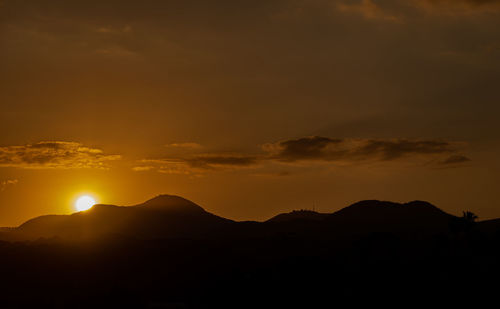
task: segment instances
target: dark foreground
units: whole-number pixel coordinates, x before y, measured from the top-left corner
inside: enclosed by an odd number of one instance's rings
[[[457,218],[450,218],[448,229],[423,232],[384,229],[364,230],[358,233],[335,229],[315,219],[292,218],[294,220],[263,223],[238,223],[202,237],[146,239],[111,235],[76,241],[57,238],[0,243],[0,308],[28,307],[33,308],[240,308],[327,308],[351,306],[358,304],[406,307],[417,304],[425,306],[440,304],[450,306],[458,302],[475,304],[497,297],[500,286],[500,233],[496,222],[476,223]]]

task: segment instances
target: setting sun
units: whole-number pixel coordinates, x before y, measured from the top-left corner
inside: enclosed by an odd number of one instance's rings
[[[95,199],[87,195],[85,195],[80,197],[76,200],[75,205],[76,210],[80,211],[84,211],[90,209],[93,205],[97,204],[96,203]]]

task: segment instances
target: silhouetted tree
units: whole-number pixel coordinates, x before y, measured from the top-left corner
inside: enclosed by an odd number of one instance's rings
[[[463,215],[462,218],[467,222],[473,224],[471,223],[475,223],[476,219],[479,217],[472,212],[468,211],[463,211]]]
[[[455,219],[450,222],[450,228],[452,232],[456,236],[460,237],[467,236],[471,230],[475,225],[478,218],[478,216],[472,212],[470,211],[463,211],[463,213],[462,217],[459,217]]]
[[[461,222],[461,226],[463,238],[463,244],[467,247],[468,247],[475,244],[477,240],[477,235],[478,237],[477,231],[475,228],[477,224],[476,220],[478,219],[478,216],[473,213],[474,212],[468,211],[464,211],[463,214],[462,218],[460,218]]]

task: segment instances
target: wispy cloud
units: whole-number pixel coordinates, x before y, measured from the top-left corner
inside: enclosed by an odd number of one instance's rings
[[[383,9],[372,0],[362,0],[358,2],[349,1],[347,2],[338,2],[337,5],[338,10],[345,13],[351,13],[358,14],[369,20],[379,20],[393,22],[402,22],[402,17],[387,11]]]
[[[386,140],[372,139],[334,139],[326,137],[313,136],[296,139],[283,141],[275,143],[265,144],[262,148],[269,153],[272,159],[283,162],[312,161],[342,162],[379,161],[392,161],[417,156],[424,157],[447,154],[452,154],[458,151],[461,145],[460,143],[434,140],[419,140],[397,139]]]
[[[18,182],[18,180],[16,179],[9,179],[1,181],[0,182],[0,192],[2,192],[8,188],[9,187],[17,184]]]
[[[56,168],[66,169],[81,168],[92,168],[105,169],[109,167],[109,162],[121,159],[121,155],[112,155],[103,153],[102,149],[88,147],[76,142],[54,141],[43,141],[38,143],[16,146],[8,146],[0,147],[0,167],[32,168],[33,169]]]
[[[192,142],[183,142],[181,143],[176,143],[166,144],[165,147],[170,148],[175,148],[192,149],[199,149],[204,148],[200,144]]]
[[[232,167],[247,167],[256,164],[258,160],[258,157],[246,155],[236,154],[210,154],[206,155],[195,156],[184,160],[189,166],[197,168],[208,169],[212,169]]]
[[[299,164],[303,166],[320,163],[341,165],[352,164],[366,164],[374,162],[419,161],[426,163],[443,166],[456,166],[471,160],[458,152],[464,147],[464,143],[439,140],[382,139],[353,139],[333,138],[318,136],[305,137],[264,144],[259,154],[239,153],[225,154],[215,153],[186,155],[181,157],[170,157],[141,160],[138,166],[133,167],[133,171],[146,171],[155,170],[163,173],[176,174],[198,174],[212,171],[245,169],[261,167],[265,164]]]
[[[184,158],[171,158],[149,159],[141,160],[139,165],[132,168],[135,171],[148,171],[154,169],[162,173],[173,174],[202,174],[209,171],[232,170],[244,168],[249,168],[254,166],[258,163],[259,159],[257,156],[244,155],[240,154],[205,154],[201,155],[187,156]]]
[[[137,172],[143,171],[147,171],[152,170],[156,167],[148,165],[147,165],[143,166],[136,166],[131,169],[134,171],[139,171]]]
[[[471,161],[471,159],[465,156],[461,155],[452,155],[447,158],[439,162],[442,165],[457,165]]]
[[[121,46],[115,45],[110,45],[112,46],[108,46],[101,48],[95,50],[95,53],[101,55],[109,56],[130,57],[134,57],[138,55],[136,52]]]
[[[463,15],[486,12],[496,11],[500,11],[500,0],[415,0],[414,2],[416,6],[425,10],[429,13],[437,14],[458,15]]]
[[[126,25],[122,27],[113,27],[105,26],[96,28],[95,31],[99,33],[106,34],[119,34],[128,33],[132,31],[132,27],[130,25]]]
[[[423,12],[434,15],[469,15],[496,11],[500,11],[500,0],[383,0],[340,0],[334,2],[338,11],[345,14],[357,14],[367,20],[389,22],[403,22],[415,15]]]

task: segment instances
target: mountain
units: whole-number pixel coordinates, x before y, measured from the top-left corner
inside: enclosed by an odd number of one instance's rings
[[[303,220],[312,221],[319,221],[323,220],[328,217],[328,214],[323,213],[319,213],[315,211],[309,210],[294,210],[294,211],[287,213],[280,214],[273,217],[266,221],[267,222],[283,222]]]
[[[396,232],[427,233],[438,233],[447,232],[451,221],[457,218],[445,212],[430,203],[422,201],[414,201],[404,204],[385,201],[371,200],[366,200],[358,202],[329,215],[326,221],[337,229],[354,233],[377,232]]]
[[[55,237],[63,239],[94,239],[111,235],[136,238],[140,239],[200,237],[214,233],[232,223],[233,221],[211,214],[196,204],[181,197],[169,195],[160,195],[142,204],[133,206],[95,205],[89,210],[68,215],[52,215],[42,216],[29,220],[18,227],[3,235],[3,239],[9,238],[18,240]]]
[[[0,292],[0,308],[99,308],[103,307],[116,308],[214,308],[297,307],[314,308],[333,307],[346,301],[362,307],[380,303],[390,307],[418,300],[424,306],[439,300],[448,305],[454,300],[464,303],[464,298],[473,301],[496,295],[500,273],[500,228],[500,219],[476,223],[453,216],[426,202],[416,201],[401,204],[383,201],[360,201],[331,214],[323,214],[310,211],[294,211],[279,215],[263,222],[236,222],[213,215],[194,203],[177,196],[161,195],[142,204],[131,206],[96,205],[87,211],[63,216],[44,216],[32,219],[18,227],[0,229],[0,239],[33,241],[14,242],[0,241]],[[455,232],[450,227],[450,222],[455,222]],[[79,241],[97,239],[102,242]]]
[[[390,233],[409,238],[449,233],[451,224],[459,218],[444,212],[430,203],[421,201],[414,201],[404,204],[385,201],[371,200],[366,200],[355,203],[336,212],[328,214],[315,212],[310,210],[299,210],[277,215],[264,222],[264,227],[254,228],[254,233],[260,232],[264,235],[286,236],[310,239],[328,239],[332,241],[348,241],[374,233]]]
[[[196,204],[184,198],[178,196],[172,195],[160,195],[158,196],[138,205],[133,206],[136,207],[146,207],[150,210],[158,210],[164,212],[178,213],[189,214],[187,213],[196,214],[208,214],[203,208]]]
[[[492,220],[487,220],[479,222],[478,226],[480,231],[487,234],[495,234],[500,235],[500,219],[490,219]]]
[[[210,237],[229,239],[253,238],[258,239],[288,236],[307,238],[350,239],[355,235],[375,233],[391,233],[416,236],[449,233],[451,223],[458,218],[443,211],[428,202],[414,201],[404,204],[385,201],[371,200],[360,201],[331,214],[321,213],[308,210],[299,210],[281,214],[263,222],[237,222],[211,214],[195,203],[178,196],[160,195],[141,204],[132,206],[96,205],[89,210],[68,215],[46,215],[29,220],[18,227],[0,230],[0,240],[32,240],[40,238],[57,238],[69,240],[85,240],[109,237],[121,237],[139,239],[183,238],[200,239]],[[483,225],[490,230],[497,230],[498,222],[492,221]]]

